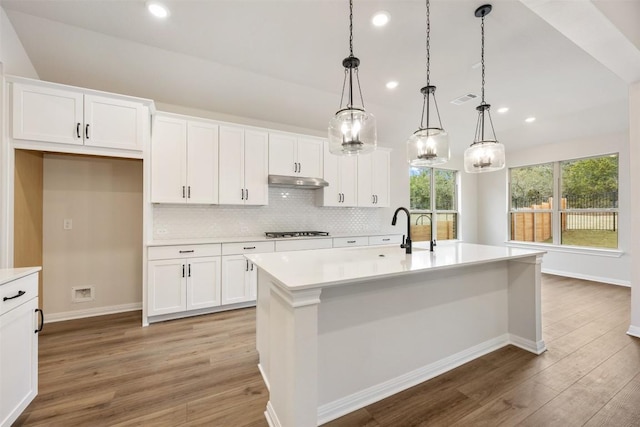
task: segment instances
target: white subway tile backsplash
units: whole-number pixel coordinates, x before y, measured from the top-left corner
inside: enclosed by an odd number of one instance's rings
[[[241,237],[260,236],[269,231],[327,231],[333,234],[364,234],[380,232],[382,224],[389,222],[382,217],[380,208],[356,208],[316,207],[315,198],[315,190],[271,187],[269,191],[269,206],[213,206],[191,205],[153,205],[153,240],[227,237]]]

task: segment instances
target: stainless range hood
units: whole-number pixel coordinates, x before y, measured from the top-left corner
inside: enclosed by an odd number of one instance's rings
[[[268,175],[268,183],[270,186],[279,187],[300,188],[307,189],[317,189],[325,187],[329,185],[328,182],[321,178],[300,177],[296,177],[279,175]]]

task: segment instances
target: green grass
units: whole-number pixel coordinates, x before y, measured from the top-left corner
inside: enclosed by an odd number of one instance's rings
[[[599,230],[567,230],[562,232],[562,245],[564,245],[610,248],[618,248],[617,239],[617,231]]]

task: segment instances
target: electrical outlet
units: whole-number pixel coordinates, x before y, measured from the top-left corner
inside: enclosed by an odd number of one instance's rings
[[[71,230],[72,228],[72,219],[64,219],[63,224],[63,229],[66,230]]]
[[[94,290],[95,290],[93,286],[88,286],[86,287],[72,287],[72,302],[87,302],[95,300],[94,294]]]

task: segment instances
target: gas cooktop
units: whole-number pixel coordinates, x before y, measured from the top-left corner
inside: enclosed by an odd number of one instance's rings
[[[329,232],[313,231],[290,231],[286,232],[266,232],[265,234],[267,238],[289,238],[295,237],[318,236],[329,236]]]

